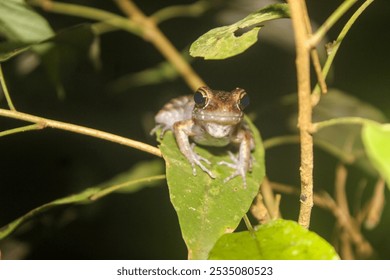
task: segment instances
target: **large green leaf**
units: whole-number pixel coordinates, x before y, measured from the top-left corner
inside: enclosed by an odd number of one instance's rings
[[[156,175],[161,173],[162,165],[161,160],[155,161],[148,161],[142,162],[136,165],[129,170],[118,175],[108,181],[93,187],[88,188],[79,193],[70,195],[66,197],[60,198],[42,205],[32,210],[4,226],[0,228],[0,240],[8,236],[20,226],[24,222],[48,210],[61,205],[76,204],[84,204],[93,202],[113,192],[119,192],[134,193],[142,188],[158,186],[161,180],[165,179],[165,175]]]
[[[368,123],[364,124],[362,132],[362,137],[366,152],[371,162],[385,180],[386,180],[388,187],[390,187],[390,124],[382,124]]]
[[[247,177],[247,189],[242,188],[242,177],[237,177],[226,183],[222,181],[231,174],[232,169],[215,164],[220,161],[230,161],[226,151],[218,153],[212,153],[210,149],[197,147],[196,151],[202,156],[209,159],[212,163],[211,170],[217,178],[213,179],[199,169],[196,177],[192,173],[192,169],[186,158],[180,152],[172,133],[168,131],[162,140],[160,147],[166,162],[166,173],[170,194],[171,201],[177,213],[183,237],[189,251],[189,259],[206,259],[210,250],[221,235],[234,231],[242,218],[249,208],[258,191],[261,182],[265,174],[264,157],[264,152],[260,136],[256,128],[250,123],[255,140],[256,147],[252,154],[254,159],[253,170]]]
[[[4,35],[9,41],[24,42],[35,42],[44,40],[54,35],[54,33],[47,21],[26,4],[24,0],[10,0],[4,1],[0,1],[0,33]],[[38,50],[42,50],[42,48]]]
[[[223,59],[237,55],[243,52],[256,42],[261,23],[274,19],[290,17],[289,16],[288,4],[273,4],[249,15],[243,19],[233,24],[226,26],[216,28],[209,31],[200,37],[191,45],[190,54],[194,57],[202,57],[206,59]]]
[[[209,259],[222,259],[226,260],[233,259],[240,259],[279,260],[329,260],[340,259],[332,246],[322,238],[315,233],[305,229],[295,222],[284,220],[276,220],[263,225],[259,226],[254,235],[247,231],[243,232],[226,234],[220,238],[210,253]]]

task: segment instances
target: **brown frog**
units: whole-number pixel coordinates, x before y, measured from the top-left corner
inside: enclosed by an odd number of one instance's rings
[[[244,116],[243,110],[249,103],[249,97],[243,89],[237,88],[229,92],[218,90],[213,90],[205,86],[198,89],[193,96],[185,96],[173,99],[160,110],[155,117],[156,127],[152,130],[152,134],[159,128],[163,129],[160,136],[162,139],[166,130],[172,130],[181,153],[185,156],[192,166],[193,175],[196,175],[196,166],[198,166],[212,178],[215,178],[214,174],[203,164],[211,164],[209,160],[200,156],[194,151],[195,143],[202,145],[222,147],[232,144],[238,146],[238,152],[236,156],[230,151],[228,151],[232,162],[218,162],[219,165],[225,165],[235,170],[232,174],[223,181],[226,182],[237,176],[241,176],[243,181],[244,188],[246,188],[246,173],[251,170],[252,161],[251,156],[251,152],[254,148],[254,142],[252,134],[248,126],[243,118]]]

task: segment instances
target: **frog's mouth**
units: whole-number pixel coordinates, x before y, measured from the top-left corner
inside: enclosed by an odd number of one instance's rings
[[[209,135],[215,138],[222,138],[230,136],[233,133],[235,126],[229,125],[225,125],[217,123],[208,123],[203,126]]]
[[[213,113],[214,114],[209,114],[202,112],[194,112],[192,117],[196,120],[207,123],[208,122],[209,122],[222,125],[235,125],[241,122],[243,114],[222,113],[217,114]]]

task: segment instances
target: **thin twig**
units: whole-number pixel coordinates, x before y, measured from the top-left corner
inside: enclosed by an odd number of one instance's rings
[[[385,180],[382,178],[379,178],[375,187],[373,195],[369,203],[368,211],[364,224],[367,229],[371,230],[377,226],[381,218],[385,203],[385,197],[384,193],[385,189]]]
[[[296,49],[296,63],[298,87],[298,101],[299,106],[298,119],[298,125],[300,132],[301,156],[301,164],[300,168],[301,182],[300,209],[298,221],[303,227],[308,228],[310,224],[311,210],[313,206],[313,139],[309,131],[312,124],[312,113],[310,81],[310,50],[308,47],[307,42],[309,38],[304,17],[305,12],[303,11],[305,7],[304,0],[288,0],[291,13],[291,17],[294,29]]]
[[[272,148],[282,145],[291,144],[298,144],[300,143],[300,139],[298,135],[286,135],[282,136],[277,136],[272,138],[266,139],[263,141],[263,145],[266,150]]]
[[[150,16],[150,20],[151,18],[157,25],[164,21],[168,20],[172,18],[188,16],[186,17],[197,17],[201,15],[212,7],[213,3],[211,1],[203,0],[198,1],[190,4],[178,5],[171,6],[163,8]]]
[[[132,147],[137,149],[160,157],[162,156],[160,150],[157,148],[144,143],[127,138],[123,137],[117,135],[86,127],[68,123],[58,121],[44,118],[20,112],[12,111],[13,110],[0,109],[0,116],[21,120],[37,124],[43,128],[48,127],[72,132],[106,140],[112,142],[127,146]]]
[[[350,215],[348,203],[346,195],[346,182],[348,173],[346,167],[342,164],[341,163],[336,167],[335,186],[335,196],[336,202],[341,209],[347,216],[348,217],[350,217]]]
[[[278,217],[272,215],[275,213],[279,214],[279,206],[276,201],[275,198],[275,194],[274,196],[273,190],[267,177],[265,177],[262,183],[260,188],[264,203],[267,209],[271,219],[275,219]]]
[[[13,103],[7,88],[4,77],[1,64],[0,65],[0,83],[5,97],[9,108],[13,111],[16,111],[16,109]]]
[[[346,12],[353,5],[358,1],[356,0],[345,0],[328,18],[313,35],[310,39],[306,42],[310,48],[316,46],[330,29]]]
[[[145,16],[145,15],[132,1],[128,0],[113,0],[123,12],[142,29],[144,38],[155,46],[168,61],[174,65],[177,70],[182,76],[190,87],[194,91],[201,86],[205,85],[205,83],[192,68],[183,58],[178,51],[167,38],[160,30],[153,20]]]
[[[14,134],[28,131],[35,130],[43,129],[43,127],[39,124],[31,124],[33,125],[29,125],[16,128],[7,130],[0,132],[0,137],[1,137]]]
[[[269,215],[267,207],[265,206],[263,198],[261,192],[259,192],[256,197],[255,200],[254,204],[252,205],[250,209],[251,213],[256,219],[260,224],[264,224],[268,222],[270,219],[270,215]]]
[[[98,21],[129,32],[134,34],[138,36],[142,36],[142,31],[139,26],[125,18],[114,13],[108,12],[100,9],[74,4],[58,2],[54,1],[42,0],[29,0],[28,4],[40,7],[46,11],[52,13],[56,13],[85,18]]]
[[[328,73],[340,46],[346,35],[350,29],[357,19],[363,12],[374,0],[366,0],[355,12],[347,22],[343,28],[335,41],[330,45],[332,46],[328,48],[328,56],[325,63],[323,67],[322,74],[325,79],[328,74]],[[321,85],[317,84],[314,89],[312,94],[312,98],[316,100],[315,96],[320,95],[320,86]]]
[[[110,186],[99,191],[90,196],[89,198],[92,202],[99,199],[123,188],[125,188],[134,185],[148,183],[153,181],[162,180],[163,180],[167,177],[164,175],[157,175],[148,177],[125,182],[118,184]]]
[[[348,175],[346,167],[342,164],[338,164],[336,168],[335,183],[335,199],[338,206],[341,210],[345,216],[345,217],[349,222],[351,219],[351,215],[350,215],[348,203],[346,195],[346,187],[347,175]],[[340,254],[343,259],[355,259],[354,252],[353,254],[351,235],[347,234],[345,229],[338,220],[336,227],[338,234],[338,238],[340,242]]]
[[[245,214],[243,217],[243,219],[248,230],[253,237],[255,237],[255,231],[247,215]]]
[[[313,46],[310,51],[314,69],[316,73],[318,81],[318,83],[320,86],[322,93],[326,93],[327,91],[327,87],[324,76],[322,74],[321,66],[318,53],[316,46]],[[301,2],[304,6],[302,10],[304,14],[305,21],[307,32],[309,37],[312,36],[312,29],[310,19],[308,14],[307,7],[305,1]],[[319,100],[313,99],[312,101],[312,105],[313,107],[317,104]]]
[[[336,118],[323,121],[315,123],[313,123],[311,128],[310,131],[311,133],[315,133],[324,128],[336,125],[355,124],[359,125],[370,124],[379,124],[378,122],[368,119],[360,117],[344,117],[340,118]]]

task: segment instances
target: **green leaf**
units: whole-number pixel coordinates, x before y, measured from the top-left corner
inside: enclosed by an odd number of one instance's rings
[[[216,28],[209,31],[196,40],[191,46],[190,53],[193,57],[202,57],[205,59],[223,59],[237,55],[243,52],[251,46],[257,41],[258,31],[262,28],[258,25],[266,21],[281,18],[285,18],[290,16],[287,4],[273,4],[249,15],[243,19],[231,25]]]
[[[70,195],[66,197],[58,199],[42,205],[30,211],[24,215],[18,218],[6,225],[0,228],[0,240],[5,238],[18,228],[22,223],[34,217],[39,214],[57,206],[72,204],[84,204],[93,202],[102,197],[114,192],[118,192],[133,193],[145,187],[151,187],[161,185],[157,183],[166,177],[163,175],[158,175],[162,168],[162,164],[160,160],[158,161],[153,161],[141,162],[129,170],[100,185],[88,188],[81,192],[76,194]]]
[[[367,123],[363,125],[362,136],[363,141],[368,157],[373,165],[386,181],[389,188],[390,186],[390,124],[383,124]]]
[[[25,43],[41,41],[53,36],[54,33],[47,21],[36,12],[22,0],[9,0],[5,1],[0,1],[0,33],[4,35],[8,40],[16,42],[23,42]]]
[[[280,220],[276,220],[260,226],[255,232],[254,236],[248,231],[226,234],[220,238],[210,253],[209,258],[214,260],[218,259],[227,260],[235,259],[246,260],[252,260],[256,259],[261,260],[333,260],[340,259],[332,246],[322,238],[315,233],[303,228],[294,221]]]
[[[198,168],[198,176],[193,176],[191,166],[185,157],[180,153],[172,132],[167,132],[161,142],[160,148],[166,163],[166,173],[170,194],[171,201],[177,213],[183,237],[189,251],[189,259],[206,259],[210,250],[221,235],[234,231],[242,218],[249,208],[258,191],[261,182],[265,174],[264,157],[264,151],[259,133],[252,123],[248,119],[255,141],[256,148],[252,153],[254,160],[252,173],[247,175],[247,189],[242,188],[242,177],[237,177],[226,183],[222,181],[231,174],[232,169],[215,164],[220,161],[231,161],[225,150],[213,154],[211,149],[196,147],[198,153],[212,162],[211,171],[216,175],[217,179],[212,179],[205,173]]]
[[[3,42],[5,43],[0,43],[0,63],[6,61],[15,56],[30,49],[34,44],[18,42]]]

